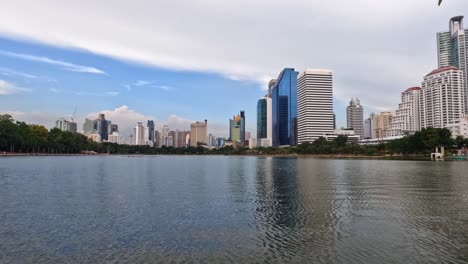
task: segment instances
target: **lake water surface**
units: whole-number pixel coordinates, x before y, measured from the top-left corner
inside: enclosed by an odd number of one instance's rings
[[[16,157],[0,158],[0,263],[311,263],[468,263],[468,162],[438,162],[363,160],[327,160],[307,158],[273,158],[206,156],[156,156],[134,157],[120,156],[86,157]]]

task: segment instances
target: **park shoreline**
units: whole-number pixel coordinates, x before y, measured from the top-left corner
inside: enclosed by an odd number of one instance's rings
[[[59,156],[66,157],[89,156],[125,156],[129,157],[162,156],[221,156],[254,157],[270,158],[274,157],[281,158],[305,158],[328,159],[348,159],[355,160],[359,159],[364,160],[415,160],[419,161],[430,160],[430,156],[423,156],[419,155],[415,156],[393,155],[394,156],[386,155],[364,155],[342,154],[233,154],[229,155],[221,154],[126,154],[90,153],[61,154],[57,153],[15,153],[7,152],[5,153],[0,153],[0,157],[38,157]]]

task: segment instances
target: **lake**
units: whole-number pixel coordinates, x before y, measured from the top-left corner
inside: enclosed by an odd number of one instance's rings
[[[387,160],[334,160],[330,159],[208,156],[101,156],[76,156],[72,157],[12,157],[0,158],[0,263],[294,263],[468,263],[468,162],[391,161]]]

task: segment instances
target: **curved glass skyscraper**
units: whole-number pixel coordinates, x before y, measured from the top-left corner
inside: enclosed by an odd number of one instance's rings
[[[297,77],[299,73],[292,68],[285,68],[280,74],[275,83],[271,88],[272,104],[272,117],[273,131],[272,140],[273,146],[290,145],[297,145]]]

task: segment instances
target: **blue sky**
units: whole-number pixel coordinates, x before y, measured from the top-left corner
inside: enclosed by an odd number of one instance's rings
[[[0,56],[1,60],[0,71],[0,78],[24,90],[0,97],[2,110],[13,112],[42,112],[53,113],[53,116],[69,117],[77,106],[76,118],[81,121],[83,116],[109,109],[111,110],[125,105],[142,114],[161,120],[160,125],[172,114],[189,121],[207,119],[216,125],[215,131],[224,137],[228,126],[228,119],[241,110],[245,110],[247,115],[248,130],[254,134],[256,126],[256,103],[266,92],[264,85],[256,81],[233,80],[215,73],[206,73],[183,70],[170,70],[117,60],[83,51],[53,47],[30,42],[24,42],[0,37]],[[34,56],[71,64],[81,67],[88,67],[94,70],[89,72],[76,71],[65,66],[29,59]],[[343,110],[345,105],[337,103],[336,108]],[[174,125],[183,130],[185,123]],[[46,125],[50,126],[55,119],[51,119]],[[147,120],[133,120],[138,122]]]
[[[228,124],[228,118],[244,109],[248,114],[248,124],[251,129],[255,128],[256,101],[266,92],[258,82],[231,80],[217,74],[186,71],[175,71],[125,62],[77,50],[70,50],[1,38],[0,43],[1,51],[44,57],[65,62],[96,68],[105,73],[100,74],[72,71],[61,66],[7,56],[0,54],[1,62],[0,69],[1,79],[27,90],[0,97],[2,110],[28,112],[43,111],[68,117],[77,105],[77,117],[108,109],[114,109],[124,105],[143,114],[163,120],[173,114],[188,120],[207,120],[219,124]],[[133,120],[136,122],[145,120]]]
[[[345,125],[345,107],[352,97],[358,97],[364,106],[365,114],[380,111],[395,111],[400,100],[400,93],[410,87],[419,86],[424,76],[437,66],[435,33],[448,29],[449,18],[468,8],[468,0],[447,0],[440,8],[436,1],[420,0],[355,0],[309,0],[273,1],[264,0],[214,1],[210,0],[190,1],[175,0],[97,1],[50,0],[43,2],[26,0],[0,1],[0,112],[12,114],[16,119],[51,126],[56,118],[69,116],[77,105],[77,122],[102,112],[126,131],[137,122],[152,118],[160,125],[167,124],[176,129],[187,129],[191,121],[209,119],[209,131],[219,136],[227,136],[228,119],[241,110],[246,110],[248,130],[255,134],[256,101],[265,94],[268,80],[276,77],[284,67],[292,67],[301,72],[307,68],[332,70],[334,75],[334,103],[338,126]]]

